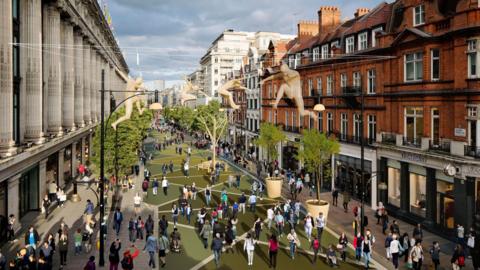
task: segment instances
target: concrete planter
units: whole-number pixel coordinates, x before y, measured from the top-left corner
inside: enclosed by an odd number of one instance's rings
[[[268,177],[266,178],[265,179],[267,192],[267,196],[270,198],[277,198],[281,197],[281,194],[283,182],[283,178],[279,177]]]
[[[325,219],[325,224],[327,224],[328,219],[329,207],[329,203],[326,201],[320,200],[320,203],[317,202],[319,201],[315,199],[311,199],[305,201],[307,212],[309,212],[313,218],[319,217],[318,216],[320,212],[322,212]]]

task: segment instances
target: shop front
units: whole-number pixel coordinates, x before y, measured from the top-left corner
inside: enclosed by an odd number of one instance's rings
[[[298,150],[294,143],[290,141],[288,141],[283,145],[282,146],[282,155],[281,153],[282,159],[282,168],[286,170],[289,169],[293,171],[294,172],[296,172],[299,167],[299,163],[297,159]]]
[[[335,183],[335,187],[342,192],[348,192],[352,198],[357,200],[361,200],[362,194],[361,164],[361,159],[355,157],[339,154],[335,156],[336,172]],[[366,185],[365,198],[366,203],[370,205],[371,199],[372,187],[371,183],[372,175],[372,162],[368,160],[364,160],[364,180]],[[330,190],[329,183],[324,183],[323,186]]]
[[[73,178],[73,171],[74,169],[72,155],[72,145],[70,145],[66,147],[63,154],[63,177],[65,184],[67,184],[71,182]]]
[[[37,165],[26,170],[21,176],[19,180],[19,214],[20,218],[24,216],[28,213],[32,211],[37,211],[40,209],[39,186],[39,166]]]
[[[8,181],[4,181],[0,183],[0,243],[2,243],[6,242],[8,217],[8,196],[7,198]]]

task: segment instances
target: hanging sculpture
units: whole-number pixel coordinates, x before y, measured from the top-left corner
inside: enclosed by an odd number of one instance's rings
[[[182,90],[180,96],[180,103],[182,106],[185,105],[185,102],[198,99],[197,98],[194,94],[191,93],[197,92],[199,91],[199,87],[196,85],[192,84],[190,80],[186,77],[185,78],[185,84],[182,88]]]
[[[316,113],[305,110],[300,77],[300,73],[295,70],[290,69],[284,62],[280,67],[280,72],[269,77],[261,81],[261,85],[266,82],[278,79],[282,81],[277,93],[276,100],[271,104],[274,109],[276,109],[280,100],[283,99],[284,93],[288,99],[294,100],[298,111],[300,116],[309,115],[314,118]]]
[[[243,86],[242,85],[241,81],[238,79],[234,79],[229,81],[224,84],[219,88],[218,92],[221,96],[227,100],[227,103],[229,107],[235,110],[240,108],[240,106],[234,103],[232,92],[228,91],[230,89],[243,89],[247,90],[247,88]]]
[[[117,72],[127,83],[126,92],[128,96],[124,102],[125,106],[125,115],[120,117],[111,125],[114,130],[116,130],[117,125],[124,121],[128,120],[131,116],[133,111],[133,104],[135,103],[137,108],[140,115],[142,115],[145,109],[146,108],[142,108],[142,104],[141,100],[139,96],[140,92],[145,90],[143,83],[143,78],[139,77],[135,79],[129,77],[125,75],[121,71],[117,70]]]

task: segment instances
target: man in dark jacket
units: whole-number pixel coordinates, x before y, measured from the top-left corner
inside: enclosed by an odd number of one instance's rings
[[[34,249],[35,251],[37,248],[38,243],[40,240],[39,235],[37,231],[38,230],[35,230],[33,226],[30,226],[29,229],[25,235],[25,245],[30,247]]]
[[[123,214],[121,213],[119,208],[117,207],[115,211],[113,216],[114,222],[114,228],[117,236],[118,236],[120,231],[122,220],[123,222]]]
[[[216,266],[218,268],[220,261],[220,257],[223,245],[223,241],[221,237],[220,233],[216,233],[215,237],[212,241],[211,248],[213,252]]]

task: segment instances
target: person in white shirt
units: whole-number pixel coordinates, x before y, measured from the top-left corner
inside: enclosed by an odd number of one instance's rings
[[[308,213],[306,217],[304,219],[304,226],[308,241],[309,242],[311,242],[312,228],[313,230],[314,223],[313,219],[310,213]]]
[[[256,200],[256,196],[255,194],[251,194],[249,198],[250,210],[251,212],[255,213]]]
[[[273,207],[270,207],[267,211],[268,227],[268,229],[271,229],[271,225],[273,221],[275,215],[274,212]]]
[[[325,225],[325,219],[323,215],[323,212],[320,212],[318,217],[316,219],[317,237],[319,242],[321,247],[321,239],[322,235]]]
[[[165,197],[166,196],[168,192],[168,185],[169,185],[168,181],[165,176],[164,176],[162,180],[162,186]]]
[[[140,208],[142,200],[142,199],[139,194],[140,193],[136,193],[135,197],[133,198],[134,200],[134,209],[136,214],[138,214],[140,212]]]
[[[189,177],[189,166],[188,162],[185,162],[184,167],[184,173],[186,178]]]
[[[244,251],[248,252],[247,253],[248,261],[248,266],[252,266],[253,264],[253,260],[255,245],[256,241],[255,241],[250,233],[248,233],[245,240],[244,245]]]
[[[401,248],[400,242],[396,239],[398,238],[396,234],[391,235],[393,239],[390,243],[390,247],[389,251],[392,257],[392,261],[395,268],[396,269],[398,269],[398,259],[400,254]]]

